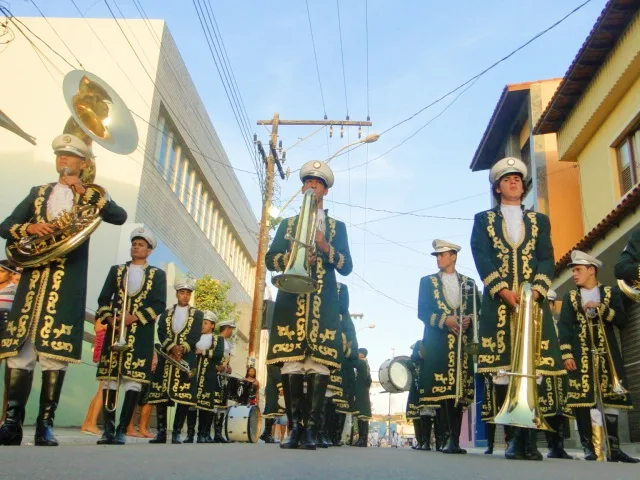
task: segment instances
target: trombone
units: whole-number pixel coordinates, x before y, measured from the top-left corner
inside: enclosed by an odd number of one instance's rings
[[[604,440],[602,443],[604,448],[604,457],[608,462],[611,457],[611,449],[605,415],[604,398],[601,382],[599,378],[600,364],[600,356],[606,356],[610,374],[612,378],[612,391],[618,395],[626,395],[629,391],[623,386],[614,364],[601,313],[599,309],[595,309],[597,313],[597,323],[588,320],[587,324],[589,331],[589,335],[591,346],[594,380],[596,387],[595,391],[597,408],[600,412],[602,419],[602,424]],[[603,348],[598,350],[594,336],[594,327],[597,328],[603,339]]]
[[[460,283],[459,328],[459,332],[457,340],[457,351],[456,356],[457,360],[456,377],[455,406],[466,404],[466,399],[464,398],[463,373],[464,364],[463,359],[463,338],[464,336],[462,323],[464,312],[464,304],[470,294],[472,297],[472,305],[471,326],[473,330],[473,341],[464,345],[464,354],[476,356],[478,351],[477,307],[476,288],[476,282],[472,279],[468,279]]]
[[[119,336],[117,342],[115,337],[118,312],[117,308],[114,309],[110,350],[109,363],[109,370],[113,362],[114,353],[118,355],[118,362],[117,377],[115,393],[115,400],[113,404],[113,408],[109,407],[110,403],[111,389],[107,389],[104,396],[104,407],[106,411],[110,413],[115,412],[118,403],[120,386],[122,379],[122,370],[123,354],[131,349],[127,342],[126,335],[126,315],[128,311],[127,307],[128,297],[128,283],[129,269],[127,268],[124,279],[124,292],[123,307],[121,312],[119,328]]]
[[[156,343],[154,347],[156,354],[157,354],[165,359],[165,361],[181,371],[187,374],[190,378],[196,376],[196,368],[192,369],[188,363],[184,359],[177,360],[173,357],[162,350],[161,344]]]

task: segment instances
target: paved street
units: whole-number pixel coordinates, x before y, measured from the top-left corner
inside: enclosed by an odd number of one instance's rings
[[[97,437],[83,436],[76,432],[59,435],[64,444],[57,448],[15,447],[0,447],[0,465],[3,480],[16,479],[51,479],[78,478],[94,480],[135,479],[219,479],[230,480],[261,479],[352,480],[360,478],[410,480],[471,479],[539,480],[588,479],[627,480],[640,476],[640,465],[603,464],[578,460],[545,460],[541,462],[507,462],[502,456],[502,452],[490,457],[483,455],[479,449],[467,455],[451,456],[433,452],[417,452],[410,449],[372,448],[365,449],[344,447],[312,452],[279,450],[278,445],[252,444],[206,445],[150,445],[136,439],[125,447],[91,445]]]

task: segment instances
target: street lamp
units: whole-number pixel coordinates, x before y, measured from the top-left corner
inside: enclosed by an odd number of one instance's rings
[[[374,324],[369,324],[369,325],[362,327],[356,331],[356,334],[361,331],[365,329],[374,329],[376,325]]]
[[[373,133],[362,139],[342,147],[325,161],[327,164],[342,151],[348,148],[361,143],[373,143],[377,141],[381,135]],[[274,209],[270,209],[270,215],[274,218],[278,218],[282,213],[295,198],[301,193],[301,188],[289,199],[281,206],[279,210]]]

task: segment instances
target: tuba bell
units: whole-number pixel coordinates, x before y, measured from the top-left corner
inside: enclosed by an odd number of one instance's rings
[[[538,402],[538,396],[536,367],[540,358],[543,313],[542,308],[533,300],[533,290],[530,283],[523,283],[520,289],[520,301],[517,311],[512,313],[516,318],[516,332],[512,343],[513,347],[512,356],[512,372],[499,371],[497,376],[510,376],[505,402],[499,412],[494,418],[493,423],[546,431],[553,431],[547,423],[541,413]]]
[[[73,70],[66,75],[63,82],[63,93],[71,114],[62,133],[78,136],[90,147],[93,141],[116,154],[128,154],[134,151],[138,144],[138,133],[133,117],[123,101],[113,89],[98,76],[82,70]],[[29,235],[6,245],[6,256],[12,264],[25,268],[34,268],[46,264],[71,252],[85,242],[101,223],[98,204],[103,203],[98,201],[96,205],[74,206],[72,210],[52,220],[53,232],[45,236]],[[94,158],[86,158],[87,167],[81,172],[81,179],[86,189],[91,191],[103,199],[108,199],[108,194],[105,189],[93,183],[96,172]]]
[[[640,290],[639,286],[635,285],[631,285],[623,280],[619,279],[616,283],[624,295],[631,300],[637,303],[640,303]]]
[[[317,290],[317,281],[311,277],[309,259],[316,253],[315,240],[316,230],[317,198],[315,192],[310,189],[304,193],[302,205],[298,219],[295,237],[288,235],[284,238],[292,243],[291,249],[285,272],[272,278],[273,285],[285,292],[297,294],[308,294]]]

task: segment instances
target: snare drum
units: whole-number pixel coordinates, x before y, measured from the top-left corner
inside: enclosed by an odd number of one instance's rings
[[[392,359],[388,359],[380,366],[379,373],[379,381],[384,390],[390,393],[397,393],[407,391],[409,391],[412,384],[412,374],[407,365],[411,361],[409,357],[405,356],[399,356]]]
[[[241,405],[228,407],[225,419],[225,436],[228,441],[234,442],[257,443],[259,435],[259,421],[258,410],[255,406]]]

